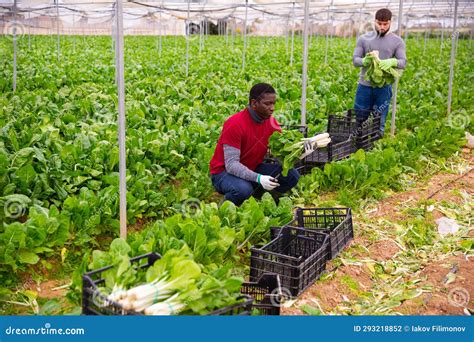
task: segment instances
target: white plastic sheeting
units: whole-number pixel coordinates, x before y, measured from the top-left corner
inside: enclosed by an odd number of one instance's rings
[[[30,33],[49,34],[56,30],[57,23],[62,34],[111,34],[111,23],[113,16],[113,1],[101,0],[59,0],[59,23],[57,22],[55,1],[24,0],[18,2],[18,14],[17,19],[23,26],[31,28]],[[359,29],[365,31],[371,27],[375,10],[384,7],[391,9],[394,15],[393,22],[393,30],[398,30],[398,15],[399,1],[341,0],[328,0],[326,1],[310,1],[309,8],[310,31],[319,34],[326,34],[327,26],[331,26],[331,35],[347,36],[349,29],[351,34]],[[162,20],[162,35],[185,35],[185,23],[187,15],[187,0],[175,1],[150,1],[123,2],[124,34],[156,34],[160,16]],[[295,10],[295,23],[297,32],[303,30],[304,0],[292,2],[288,1],[249,0],[248,5],[248,19],[249,35],[286,35],[287,22],[292,19],[293,3]],[[452,18],[454,7],[454,1],[438,0],[427,1],[409,0],[404,2],[404,15],[407,19],[408,29],[416,30],[422,28],[441,28],[450,29],[453,23]],[[235,22],[237,32],[242,32],[245,15],[245,1],[225,0],[210,0],[206,1],[191,1],[189,22],[199,23],[204,16],[216,25],[219,18]],[[473,30],[474,16],[474,1],[470,0],[459,1],[458,16],[458,29]],[[12,16],[13,0],[0,0],[0,28],[13,20]],[[177,33],[175,28],[177,20],[179,23]],[[330,11],[330,23],[327,22]]]

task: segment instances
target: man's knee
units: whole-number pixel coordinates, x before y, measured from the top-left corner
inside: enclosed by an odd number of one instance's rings
[[[296,186],[299,180],[300,176],[299,172],[295,169],[293,168],[288,171],[287,182],[288,182],[288,186],[292,188]]]
[[[250,182],[242,180],[234,184],[234,188],[232,192],[232,196],[235,204],[239,205],[253,194],[254,190],[253,187]]]

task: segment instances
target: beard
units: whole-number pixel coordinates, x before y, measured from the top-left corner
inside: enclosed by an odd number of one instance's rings
[[[387,30],[384,32],[382,32],[377,29],[376,30],[378,36],[380,37],[384,37],[390,30],[390,25]]]

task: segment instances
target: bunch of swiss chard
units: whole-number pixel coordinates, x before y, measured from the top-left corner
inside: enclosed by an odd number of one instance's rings
[[[98,306],[118,305],[123,309],[122,313],[135,312],[150,315],[205,314],[217,309],[237,303],[243,278],[234,276],[230,266],[226,266],[211,272],[205,272],[202,267],[193,260],[191,251],[185,246],[178,250],[173,249],[167,252],[150,266],[144,269],[130,262],[129,254],[131,250],[130,246],[122,239],[117,239],[112,242],[109,252],[94,251],[91,268],[101,267],[105,264],[114,266],[112,268],[103,272],[102,276],[105,280],[104,286],[98,289],[103,300]]]
[[[304,142],[301,140],[305,137],[300,131],[296,130],[284,130],[280,133],[276,132],[270,137],[269,142],[269,146],[272,156],[276,158],[282,162],[282,168],[283,166],[282,175],[287,176],[289,169],[291,169],[302,154],[304,150]]]
[[[385,86],[385,85],[394,83],[396,79],[400,77],[400,72],[396,70],[396,69],[392,67],[387,70],[382,70],[380,67],[380,61],[379,55],[377,49],[368,53],[367,56],[369,59],[370,63],[366,70],[365,79],[368,81],[374,86],[379,88]]]

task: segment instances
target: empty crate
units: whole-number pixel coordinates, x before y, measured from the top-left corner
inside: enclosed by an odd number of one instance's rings
[[[335,257],[347,246],[354,237],[351,208],[297,208],[295,214],[295,219],[285,226],[296,227],[323,232],[329,234],[330,256],[331,259]],[[278,235],[280,228],[274,227],[271,230],[272,239]]]
[[[250,281],[256,281],[263,273],[274,273],[280,276],[283,292],[288,293],[295,297],[301,293],[316,280],[317,280],[325,269],[329,251],[329,237],[326,233],[285,226],[273,240],[261,248],[251,248]]]

